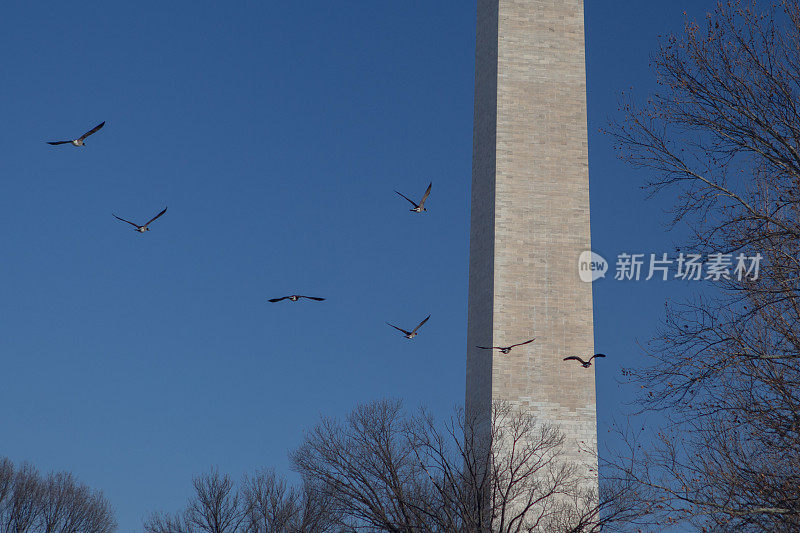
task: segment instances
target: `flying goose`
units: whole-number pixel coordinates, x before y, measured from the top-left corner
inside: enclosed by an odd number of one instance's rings
[[[324,301],[326,298],[308,296],[300,295],[290,295],[282,297],[269,299],[268,301],[273,303],[288,299],[293,302],[295,302],[302,298],[305,298],[311,300],[320,301]]]
[[[501,353],[506,354],[510,352],[512,348],[523,345],[531,343],[536,338],[534,338],[527,341],[511,345],[506,347],[492,346],[493,347],[476,346],[477,348],[482,349],[491,350],[496,349],[500,350]]]
[[[119,220],[130,224],[135,227],[135,231],[142,233],[149,230],[149,225],[154,221],[160,217],[168,210],[166,206],[164,210],[163,210],[145,224],[141,226],[130,221],[124,219],[112,213],[113,216]]]
[[[584,361],[584,360],[577,356],[570,356],[563,359],[564,361],[571,360],[575,360],[579,361],[584,368],[589,368],[592,363],[592,359],[597,358],[606,358],[606,354],[598,353],[590,357],[588,361]]]
[[[78,138],[73,140],[68,140],[51,142],[47,142],[47,144],[54,145],[58,145],[70,143],[77,147],[85,146],[84,142],[86,138],[93,134],[103,127],[106,121],[104,121]]]
[[[409,339],[413,339],[414,337],[418,335],[417,331],[421,326],[427,322],[431,315],[428,315],[425,319],[420,322],[412,331],[407,331],[394,325],[387,322],[386,323],[404,334],[405,338]]]
[[[394,191],[399,195],[404,198],[411,203],[414,207],[410,211],[418,213],[425,211],[426,212],[427,210],[424,206],[424,204],[431,191],[432,185],[432,181],[428,187],[422,198],[418,204],[407,197],[398,191]]]

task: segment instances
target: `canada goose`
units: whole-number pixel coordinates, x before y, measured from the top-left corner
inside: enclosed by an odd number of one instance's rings
[[[606,354],[598,353],[590,357],[588,361],[584,361],[584,360],[577,356],[570,356],[563,359],[564,361],[571,360],[575,360],[579,361],[584,368],[589,368],[592,363],[592,359],[597,358],[606,358]]]
[[[130,224],[135,227],[135,231],[142,233],[149,230],[149,225],[154,221],[160,217],[167,211],[167,206],[161,212],[151,219],[144,225],[139,225],[132,222],[124,219],[112,213],[113,216],[119,220]]]
[[[302,298],[318,301],[324,301],[326,298],[308,296],[300,295],[290,295],[282,297],[269,299],[268,301],[273,303],[288,299],[293,302],[295,302]]]
[[[477,348],[482,349],[486,349],[491,350],[495,349],[500,350],[501,353],[506,354],[510,352],[512,348],[523,345],[531,343],[535,338],[527,341],[515,344],[505,347],[498,347],[500,346],[490,347],[476,346]]]
[[[86,138],[93,134],[103,127],[106,121],[104,121],[78,138],[73,140],[58,141],[52,142],[47,142],[48,144],[53,145],[58,145],[63,144],[70,143],[77,147],[85,146],[84,142]]]
[[[432,185],[432,181],[421,199],[419,205],[401,193],[395,190],[396,193],[411,203],[414,207],[410,211],[418,213],[425,211],[426,212],[427,210],[424,206],[424,204],[431,191]]]
[[[409,339],[413,339],[414,337],[418,335],[417,331],[421,326],[427,322],[431,315],[428,315],[425,319],[420,322],[412,331],[405,330],[387,322],[387,324],[396,329],[404,334],[405,338]]]

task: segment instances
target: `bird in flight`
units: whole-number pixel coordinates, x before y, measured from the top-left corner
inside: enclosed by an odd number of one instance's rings
[[[480,349],[491,350],[495,349],[500,350],[501,353],[506,354],[510,353],[511,349],[515,347],[528,344],[532,342],[535,338],[530,339],[530,340],[505,347],[493,346],[494,347],[475,346]]]
[[[432,183],[430,183],[427,189],[422,198],[418,204],[407,197],[398,191],[395,190],[396,193],[411,203],[414,207],[410,211],[418,213],[425,211],[426,212],[427,210],[424,206],[424,204],[431,191]]]
[[[295,302],[302,298],[305,298],[310,300],[319,301],[324,301],[326,298],[308,296],[300,295],[290,295],[282,297],[269,299],[268,301],[273,303],[288,299],[293,302]]]
[[[119,220],[130,224],[135,227],[135,231],[142,233],[149,230],[149,225],[154,221],[160,217],[168,210],[166,206],[164,210],[163,210],[151,219],[144,225],[139,225],[132,222],[124,219],[112,213],[113,216]]]
[[[85,146],[85,139],[99,130],[104,126],[105,122],[104,121],[78,138],[73,140],[68,140],[51,142],[47,142],[48,144],[53,145],[58,145],[70,143],[77,147]]]
[[[396,329],[404,334],[405,338],[412,339],[419,334],[417,332],[419,328],[427,322],[431,315],[428,315],[425,319],[420,322],[412,331],[407,331],[394,325],[387,322],[387,324]]]
[[[606,354],[598,353],[590,357],[588,361],[584,361],[584,360],[577,356],[570,356],[563,359],[564,361],[571,360],[575,360],[579,361],[584,368],[589,368],[592,363],[592,359],[597,358],[606,358]]]

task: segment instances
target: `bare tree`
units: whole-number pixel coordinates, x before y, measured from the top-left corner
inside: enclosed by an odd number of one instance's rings
[[[208,473],[195,477],[193,481],[194,493],[184,511],[178,514],[155,513],[145,520],[144,529],[150,533],[190,533],[199,532],[222,533],[332,533],[330,515],[323,492],[310,490],[305,485],[299,490],[289,486],[286,480],[271,470],[261,470],[244,477],[239,490],[228,475],[221,475],[215,468]]]
[[[11,498],[14,475],[14,468],[12,462],[6,458],[0,458],[0,532],[4,532],[9,529],[8,525],[10,521],[8,517],[9,507],[9,502]]]
[[[13,532],[20,533],[34,530],[37,523],[37,510],[41,507],[42,497],[42,490],[39,473],[35,468],[28,464],[24,464],[12,474],[10,492],[5,502],[4,508],[0,510],[3,516],[2,524],[3,532]]]
[[[227,474],[221,476],[217,470],[213,469],[210,473],[196,477],[193,481],[196,496],[190,500],[185,516],[185,520],[192,530],[203,531],[214,533],[226,533],[238,531],[240,525],[244,519],[246,512],[240,505],[240,498],[238,492],[234,488],[233,483]]]
[[[183,515],[179,513],[173,515],[162,512],[152,513],[144,522],[143,528],[146,533],[188,533],[194,530],[187,524]]]
[[[539,425],[533,417],[513,410],[508,404],[496,403],[492,407],[490,433],[481,432],[477,420],[468,418],[461,410],[440,430],[432,417],[425,415],[414,419],[413,440],[422,464],[440,494],[442,506],[447,509],[447,516],[458,516],[464,530],[505,532],[546,530],[555,531],[553,522],[560,518],[580,493],[578,471],[565,457],[565,436],[556,426]]]
[[[245,519],[248,509],[242,507],[239,494],[230,478],[227,474],[222,476],[216,468],[207,473],[197,476],[192,481],[194,494],[190,499],[184,512],[178,515],[156,514],[147,519],[144,526],[146,531],[162,533],[197,532],[220,533],[235,533],[243,530],[242,525]]]
[[[306,435],[305,442],[291,456],[294,466],[301,474],[331,495],[334,509],[349,520],[348,525],[355,528],[395,532],[405,532],[425,530],[435,531],[433,519],[426,510],[427,504],[435,495],[425,480],[424,471],[406,434],[406,421],[399,402],[379,402],[357,407],[344,424],[326,417]]]
[[[331,493],[323,488],[314,486],[312,481],[305,479],[302,484],[298,499],[299,511],[293,526],[289,529],[293,533],[341,533],[345,530],[337,525],[342,521],[333,508],[333,499]]]
[[[295,520],[299,511],[297,503],[297,494],[293,489],[287,486],[286,480],[277,476],[273,470],[263,471],[257,471],[254,475],[245,478],[243,491],[246,499],[250,503],[247,513],[248,529],[255,532],[286,531]]]
[[[316,487],[329,493],[342,525],[357,531],[420,532],[582,532],[599,531],[620,518],[621,514],[612,508],[609,501],[582,489],[580,474],[566,459],[564,436],[556,427],[538,425],[534,419],[503,404],[494,404],[491,432],[479,431],[477,420],[467,418],[462,410],[441,426],[426,411],[412,416],[405,414],[401,402],[384,400],[359,406],[343,421],[325,418],[307,434],[304,443],[291,456],[294,467]],[[624,494],[618,491],[616,501]]]
[[[685,223],[694,237],[683,249],[716,261],[731,261],[731,272],[720,276],[692,301],[670,305],[665,324],[649,350],[651,365],[630,371],[633,381],[642,388],[641,409],[661,412],[669,422],[651,437],[629,439],[625,465],[614,461],[617,477],[636,481],[641,496],[664,522],[690,524],[707,530],[796,531],[800,526],[800,279],[800,10],[797,0],[785,0],[773,5],[734,1],[720,3],[703,23],[687,21],[683,35],[669,37],[652,60],[661,88],[643,107],[626,100],[625,119],[611,129],[623,156],[634,165],[649,170],[648,186],[654,194],[671,187],[677,194],[672,223]],[[739,259],[760,257],[759,272],[739,270]]]
[[[296,533],[320,533],[331,531],[332,521],[329,509],[330,497],[325,491],[313,490],[306,481],[299,490],[289,486],[284,478],[279,476],[272,470],[259,470],[254,475],[245,477],[243,493],[247,512],[247,531],[255,533],[289,532]]]
[[[40,529],[46,533],[67,532],[111,531],[117,527],[113,517],[113,511],[109,503],[100,494],[94,493],[87,487],[78,483],[69,472],[50,473],[41,483],[41,501],[39,509]]]
[[[0,532],[7,533],[43,532],[48,533],[105,533],[114,531],[117,525],[112,507],[100,492],[96,492],[81,484],[68,472],[51,473],[44,480],[35,468],[25,463],[17,469],[7,458],[1,458],[0,463]]]

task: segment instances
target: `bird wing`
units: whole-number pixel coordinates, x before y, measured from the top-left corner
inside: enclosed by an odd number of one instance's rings
[[[105,122],[106,121],[104,121],[87,132],[80,137],[79,140],[83,140],[87,138],[89,136],[96,132],[104,126]]]
[[[132,222],[119,217],[116,215],[112,213],[113,216],[119,220],[127,223],[132,225],[137,228],[141,227],[139,225]]]
[[[70,143],[73,141],[67,140],[65,141],[47,142],[47,144],[54,145],[58,145],[63,144]]]
[[[396,329],[402,332],[407,335],[409,335],[412,333],[394,325],[390,323],[386,322],[387,324]]]
[[[283,297],[278,298],[274,298],[267,300],[270,302],[278,302],[286,299],[290,297],[286,296],[285,296]]]
[[[590,361],[595,358],[605,358],[606,356],[607,355],[600,353],[598,353],[594,355],[588,360]]]
[[[166,206],[164,210],[163,210],[158,214],[147,222],[144,226],[147,226],[154,221],[164,214],[167,210],[167,208]]]
[[[495,347],[491,347],[477,346],[476,344],[476,348],[482,349],[486,349],[491,350],[495,349]]]
[[[425,319],[420,322],[412,331],[412,333],[416,332],[418,329],[428,321],[431,315],[428,315]]]
[[[519,346],[528,344],[532,342],[536,339],[534,338],[527,341],[516,344],[509,346],[509,348],[511,348]]]
[[[432,182],[431,182],[428,187],[421,200],[420,199],[419,207],[423,207],[425,202],[427,198],[430,194],[432,186]]]
[[[323,301],[326,299],[324,298],[299,295],[299,298],[304,298],[317,301]]]
[[[564,361],[571,360],[576,360],[582,363],[583,364],[587,363],[579,357],[575,356],[570,356],[563,359]]]
[[[404,198],[411,203],[415,207],[419,207],[415,202],[407,197],[401,193],[395,190],[394,192],[395,192],[399,195]]]

